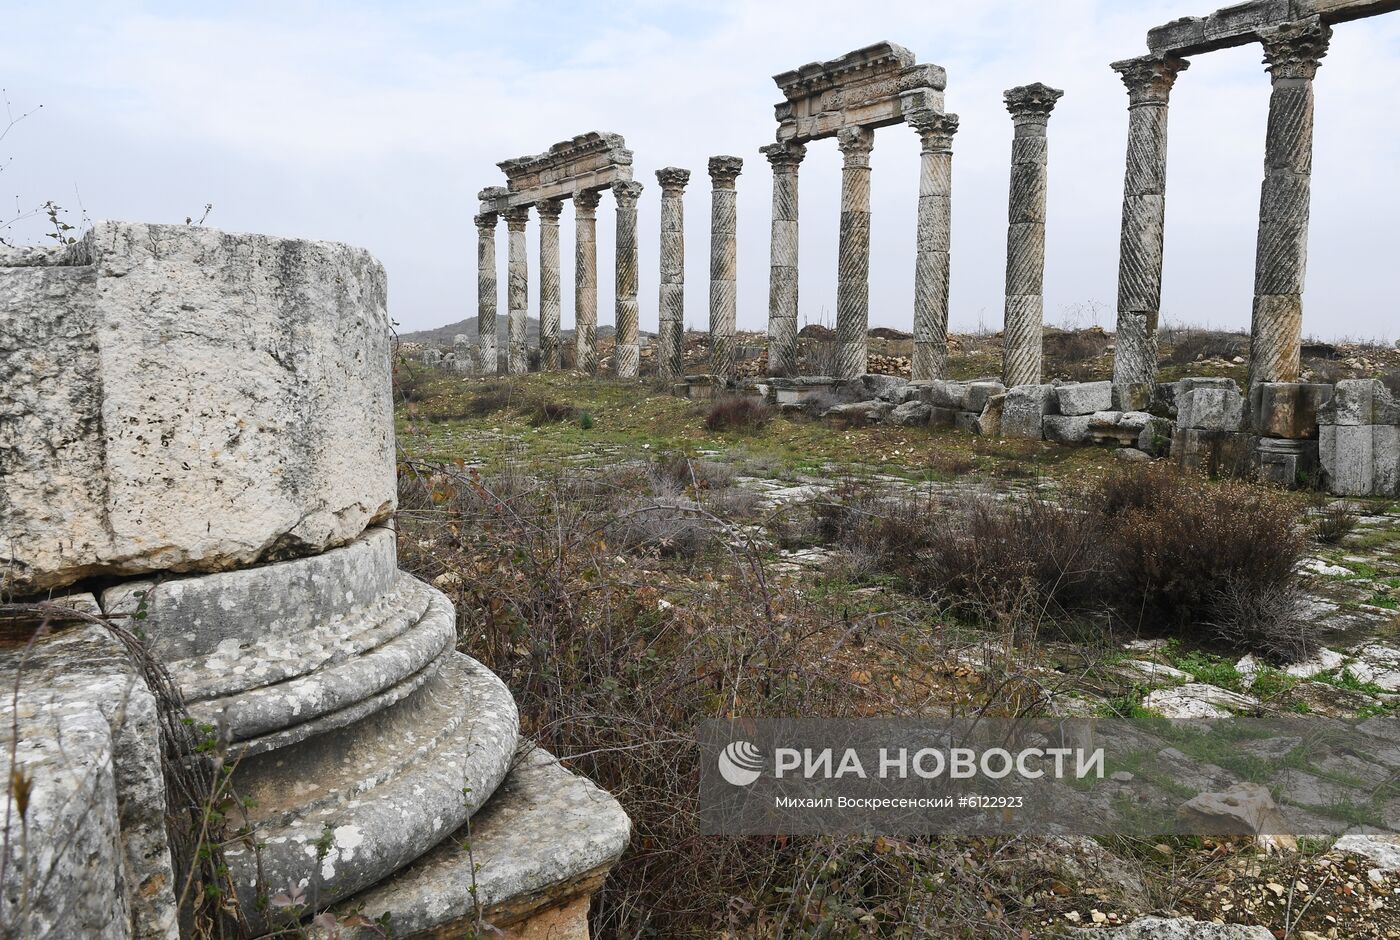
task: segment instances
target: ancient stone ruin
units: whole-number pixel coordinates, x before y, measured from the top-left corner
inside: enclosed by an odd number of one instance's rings
[[[8,376],[0,394],[0,590],[31,599],[32,623],[9,624],[0,663],[8,689],[2,721],[19,732],[4,753],[7,790],[4,916],[24,937],[180,937],[180,899],[201,796],[168,787],[172,772],[219,754],[232,769],[230,826],[250,832],[222,849],[238,910],[256,935],[329,908],[349,937],[379,936],[350,917],[386,918],[396,937],[465,935],[481,917],[510,937],[586,937],[589,898],[627,842],[629,822],[613,798],[522,739],[511,694],[493,673],[458,651],[454,607],[441,592],[398,570],[393,522],[396,484],[385,272],[365,251],[338,244],[228,234],[200,227],[101,223],[68,249],[0,256],[0,341]],[[184,725],[152,676],[166,674],[193,722]]]

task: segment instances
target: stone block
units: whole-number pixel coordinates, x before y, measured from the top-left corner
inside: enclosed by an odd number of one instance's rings
[[[1095,412],[1106,411],[1113,407],[1113,384],[1107,380],[1098,382],[1078,383],[1059,386],[1057,392],[1059,413],[1063,415],[1088,415]]]
[[[1178,427],[1173,434],[1171,448],[1171,458],[1184,470],[1204,473],[1213,477],[1221,476],[1238,477],[1246,474],[1250,466],[1252,450],[1250,436],[1240,432]]]
[[[858,423],[879,423],[885,420],[895,408],[888,402],[880,400],[863,401],[836,405],[825,412],[825,417],[841,419]]]
[[[978,418],[976,429],[977,433],[986,436],[1000,436],[1006,396],[1001,394],[989,397]]]
[[[1150,383],[1122,383],[1113,385],[1111,409],[1127,412],[1148,410],[1152,405],[1154,388]]]
[[[919,401],[908,401],[896,406],[889,416],[890,423],[902,426],[924,426],[929,424],[932,406]]]
[[[895,376],[880,374],[865,374],[841,384],[842,391],[858,401],[877,399],[888,400],[898,390],[908,385],[908,380]]]
[[[954,426],[957,430],[969,433],[978,433],[978,429],[980,425],[980,414],[974,412],[960,411],[955,414]]]
[[[1251,423],[1254,430],[1264,436],[1300,440],[1317,438],[1318,411],[1332,399],[1333,386],[1325,384],[1295,383],[1262,383],[1251,389]]]
[[[1126,447],[1134,447],[1147,416],[1140,413],[1124,413],[1113,411],[1102,411],[1089,416],[1087,442],[1097,444],[1113,444]]]
[[[1180,401],[1186,392],[1200,388],[1214,388],[1239,390],[1237,383],[1233,379],[1218,377],[1189,377],[1168,383],[1158,383],[1154,388],[1152,406],[1148,409],[1157,412],[1160,408],[1162,416],[1177,416]]]
[[[929,423],[931,427],[940,428],[951,428],[955,426],[956,416],[960,413],[957,409],[935,406],[931,406],[931,410]]]
[[[1324,425],[1320,427],[1319,456],[1325,487],[1333,494],[1347,496],[1400,496],[1400,428],[1392,425]]]
[[[1238,431],[1243,426],[1244,412],[1244,399],[1235,389],[1223,388],[1199,387],[1190,389],[1178,397],[1178,426],[1213,431]]]
[[[0,348],[7,380],[0,386],[0,554],[0,587],[19,595],[48,590],[88,577],[162,571],[214,571],[278,557],[315,553],[346,542],[391,513],[397,500],[384,269],[366,252],[339,244],[226,233],[195,226],[100,223],[54,267],[0,267]]]
[[[969,410],[968,402],[969,388],[965,383],[942,380],[936,380],[927,384],[924,390],[927,402],[936,407],[958,410]]]
[[[1256,447],[1257,472],[1259,481],[1289,488],[1312,485],[1317,473],[1319,454],[1317,442],[1299,440],[1263,437],[1258,439]]]
[[[1154,457],[1160,457],[1168,455],[1171,451],[1174,428],[1173,422],[1169,419],[1153,416],[1148,420],[1139,434],[1136,444],[1138,449]]]
[[[1016,386],[1006,392],[1001,423],[1001,436],[1042,440],[1043,434],[1042,418],[1047,414],[1054,414],[1057,408],[1056,390],[1053,385],[1044,384]]]
[[[1043,417],[1042,422],[1043,437],[1047,440],[1063,444],[1079,445],[1087,442],[1091,417],[1087,415],[1051,415]]]
[[[1337,382],[1330,403],[1319,417],[1322,422],[1342,426],[1355,426],[1390,423],[1395,423],[1394,406],[1389,392],[1379,379],[1350,379]]]
[[[1001,382],[991,381],[984,382],[972,382],[966,384],[966,399],[962,407],[966,410],[977,412],[982,411],[991,397],[1005,394],[1007,389]]]

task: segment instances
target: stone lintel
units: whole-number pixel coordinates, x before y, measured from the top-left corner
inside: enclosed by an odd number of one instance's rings
[[[555,144],[544,153],[524,156],[503,161],[497,164],[507,177],[508,185],[501,208],[532,205],[545,200],[571,198],[580,192],[606,188],[615,182],[631,180],[633,156],[621,135],[604,132],[590,132]]]
[[[1325,26],[1400,10],[1400,0],[1249,0],[1201,17],[1184,17],[1149,30],[1147,42],[1151,54],[1186,56],[1247,44],[1258,41],[1258,31],[1318,15]]]
[[[842,127],[859,126],[874,128],[901,123],[907,110],[919,108],[943,109],[946,71],[933,64],[916,64],[910,51],[890,43],[879,43],[826,62],[812,63],[774,77],[786,99],[775,107],[779,142],[802,143],[835,135]]]

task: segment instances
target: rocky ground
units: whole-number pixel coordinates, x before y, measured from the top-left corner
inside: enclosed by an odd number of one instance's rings
[[[756,553],[775,586],[837,606],[858,629],[825,652],[826,667],[850,682],[868,714],[889,714],[966,700],[1013,672],[1022,680],[1056,690],[1050,706],[1063,714],[1197,718],[1228,715],[1311,716],[1359,723],[1376,741],[1374,752],[1357,766],[1295,762],[1290,771],[1313,789],[1318,806],[1377,803],[1382,825],[1400,829],[1400,793],[1390,794],[1400,757],[1400,711],[1400,506],[1377,500],[1342,503],[1294,495],[1299,524],[1316,528],[1318,537],[1301,566],[1308,590],[1308,617],[1320,627],[1321,645],[1303,663],[1278,668],[1250,655],[1163,637],[1119,635],[1093,648],[1056,638],[1027,644],[955,623],[928,598],[909,594],[845,545],[808,534],[795,539],[784,520],[798,508],[858,490],[882,499],[958,498],[973,491],[1008,499],[1057,493],[1058,488],[1114,471],[1106,451],[1057,447],[1043,442],[986,440],[957,432],[882,426],[845,428],[779,417],[750,432],[706,430],[705,407],[652,390],[571,375],[535,376],[515,383],[412,373],[413,365],[401,365],[400,444],[407,458],[487,475],[525,470],[530,476],[612,474],[619,467],[685,458],[700,474],[678,492],[725,519],[730,550]],[[989,906],[1019,912],[1015,937],[1088,930],[1121,937],[1400,937],[1400,845],[1368,837],[1331,835],[1271,853],[1264,841],[1234,838],[1114,838],[1073,840],[1072,850],[1032,840],[1005,851],[1019,868],[1017,897],[997,896]],[[695,560],[679,560],[663,551],[645,559],[641,573],[661,596],[691,596],[698,579]],[[1241,369],[1241,363],[1216,357],[1188,360],[1193,371],[1217,360],[1223,373]],[[1389,368],[1393,355],[1373,350],[1363,367]],[[959,368],[976,367],[975,349],[959,360]],[[1227,925],[1250,925],[1264,933],[1231,932]],[[1335,833],[1352,828],[1345,818],[1329,823]],[[967,858],[994,865],[970,847]]]

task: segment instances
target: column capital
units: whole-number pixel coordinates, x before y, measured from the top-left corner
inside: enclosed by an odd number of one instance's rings
[[[502,210],[509,195],[508,188],[500,186],[490,186],[479,191],[478,198],[481,204],[479,209],[483,213],[496,213]]]
[[[1273,78],[1313,79],[1322,59],[1327,53],[1333,29],[1316,17],[1261,30],[1258,34],[1264,53],[1264,62]]]
[[[663,194],[680,194],[688,184],[691,174],[689,170],[677,167],[664,167],[656,171],[657,180],[662,189]]]
[[[730,189],[734,188],[737,177],[741,173],[743,161],[740,157],[727,155],[712,156],[708,162],[708,171],[715,188]]]
[[[562,199],[555,198],[542,201],[536,205],[536,208],[542,223],[557,223],[562,212],[563,204]]]
[[[482,235],[494,235],[498,221],[498,214],[494,212],[485,212],[474,216],[475,223],[479,231]]]
[[[1171,90],[1179,73],[1187,69],[1190,64],[1188,60],[1175,56],[1158,57],[1149,55],[1117,61],[1111,64],[1111,68],[1118,72],[1128,91],[1131,107],[1152,104],[1166,104]]]
[[[759,148],[759,152],[767,158],[775,172],[784,168],[797,168],[806,155],[806,148],[804,144],[790,143],[773,143]]]
[[[1004,103],[1016,123],[1037,121],[1042,122],[1046,121],[1057,102],[1064,94],[1063,90],[1053,88],[1042,83],[1038,82],[1026,85],[1014,87],[1004,92]]]
[[[511,231],[516,231],[523,230],[528,220],[530,206],[525,205],[507,208],[503,214],[508,227]]]
[[[873,129],[861,126],[842,127],[837,133],[838,148],[843,155],[844,164],[848,166],[857,165],[868,166],[869,153],[873,150],[874,138]]]
[[[919,108],[905,113],[905,120],[920,136],[922,147],[925,152],[945,151],[951,150],[952,140],[959,127],[959,119],[957,115],[932,110],[925,108]]]
[[[592,215],[600,204],[602,196],[602,190],[585,190],[576,194],[573,199],[576,214],[587,217]]]
[[[643,190],[643,184],[636,181],[615,181],[611,187],[619,209],[635,209],[638,200]]]

